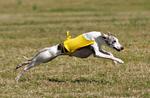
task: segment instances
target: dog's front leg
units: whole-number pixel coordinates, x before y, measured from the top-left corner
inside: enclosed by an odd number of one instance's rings
[[[94,45],[90,45],[93,47],[95,54],[96,57],[100,57],[110,59],[119,63],[124,63],[121,59],[117,58],[112,55],[109,55],[99,51],[99,47],[98,47],[97,43],[92,44]]]
[[[108,52],[102,49],[100,49],[100,52],[105,53],[103,54],[109,55],[114,57],[114,55],[110,52]],[[116,65],[118,62],[114,60],[113,61]]]
[[[99,49],[99,51],[107,55],[109,55],[113,56],[114,55],[110,52],[108,52],[102,49]]]
[[[109,59],[113,60],[116,65],[117,62],[122,64],[123,63],[124,63],[122,60],[113,56],[104,54],[100,52],[95,52],[95,56],[98,57],[106,58]]]

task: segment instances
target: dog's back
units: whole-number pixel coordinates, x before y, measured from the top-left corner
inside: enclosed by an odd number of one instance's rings
[[[80,35],[74,38],[72,38],[65,40],[63,44],[64,44],[64,46],[68,51],[68,52],[72,53],[78,49],[83,47],[88,46],[94,43],[94,41],[92,40],[88,40],[82,35]]]

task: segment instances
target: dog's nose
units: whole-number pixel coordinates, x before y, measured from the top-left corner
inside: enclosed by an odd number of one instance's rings
[[[121,47],[121,50],[125,49],[123,48],[125,47]]]

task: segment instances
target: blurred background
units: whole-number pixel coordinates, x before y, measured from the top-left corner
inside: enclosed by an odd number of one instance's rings
[[[45,98],[54,97],[58,98],[67,97],[140,97],[146,98],[150,97],[150,26],[150,0],[0,0],[0,97],[3,98],[17,97],[30,98],[28,97],[37,98]],[[37,67],[28,72],[23,78],[19,84],[16,84],[14,79],[19,71],[15,72],[13,70],[17,64],[21,63],[24,59],[23,56],[31,57],[40,49],[60,43],[66,39],[66,31],[70,31],[72,36],[74,37],[79,34],[91,31],[100,31],[105,33],[110,32],[119,38],[120,42],[124,45],[125,49],[121,54],[111,49],[104,47],[104,48],[110,51],[115,55],[125,61],[125,64],[121,65],[114,65],[111,61],[99,58],[93,58],[93,56],[86,59],[72,58],[66,56],[57,58],[51,62]]]

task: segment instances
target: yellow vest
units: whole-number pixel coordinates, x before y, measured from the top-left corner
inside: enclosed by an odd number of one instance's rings
[[[65,43],[63,43],[65,48],[66,48],[69,53],[71,53],[75,51],[80,48],[93,44],[95,42],[92,40],[88,40],[82,35],[80,35],[74,38],[70,38],[72,37],[70,35],[68,31],[67,33],[67,39],[63,42]]]

